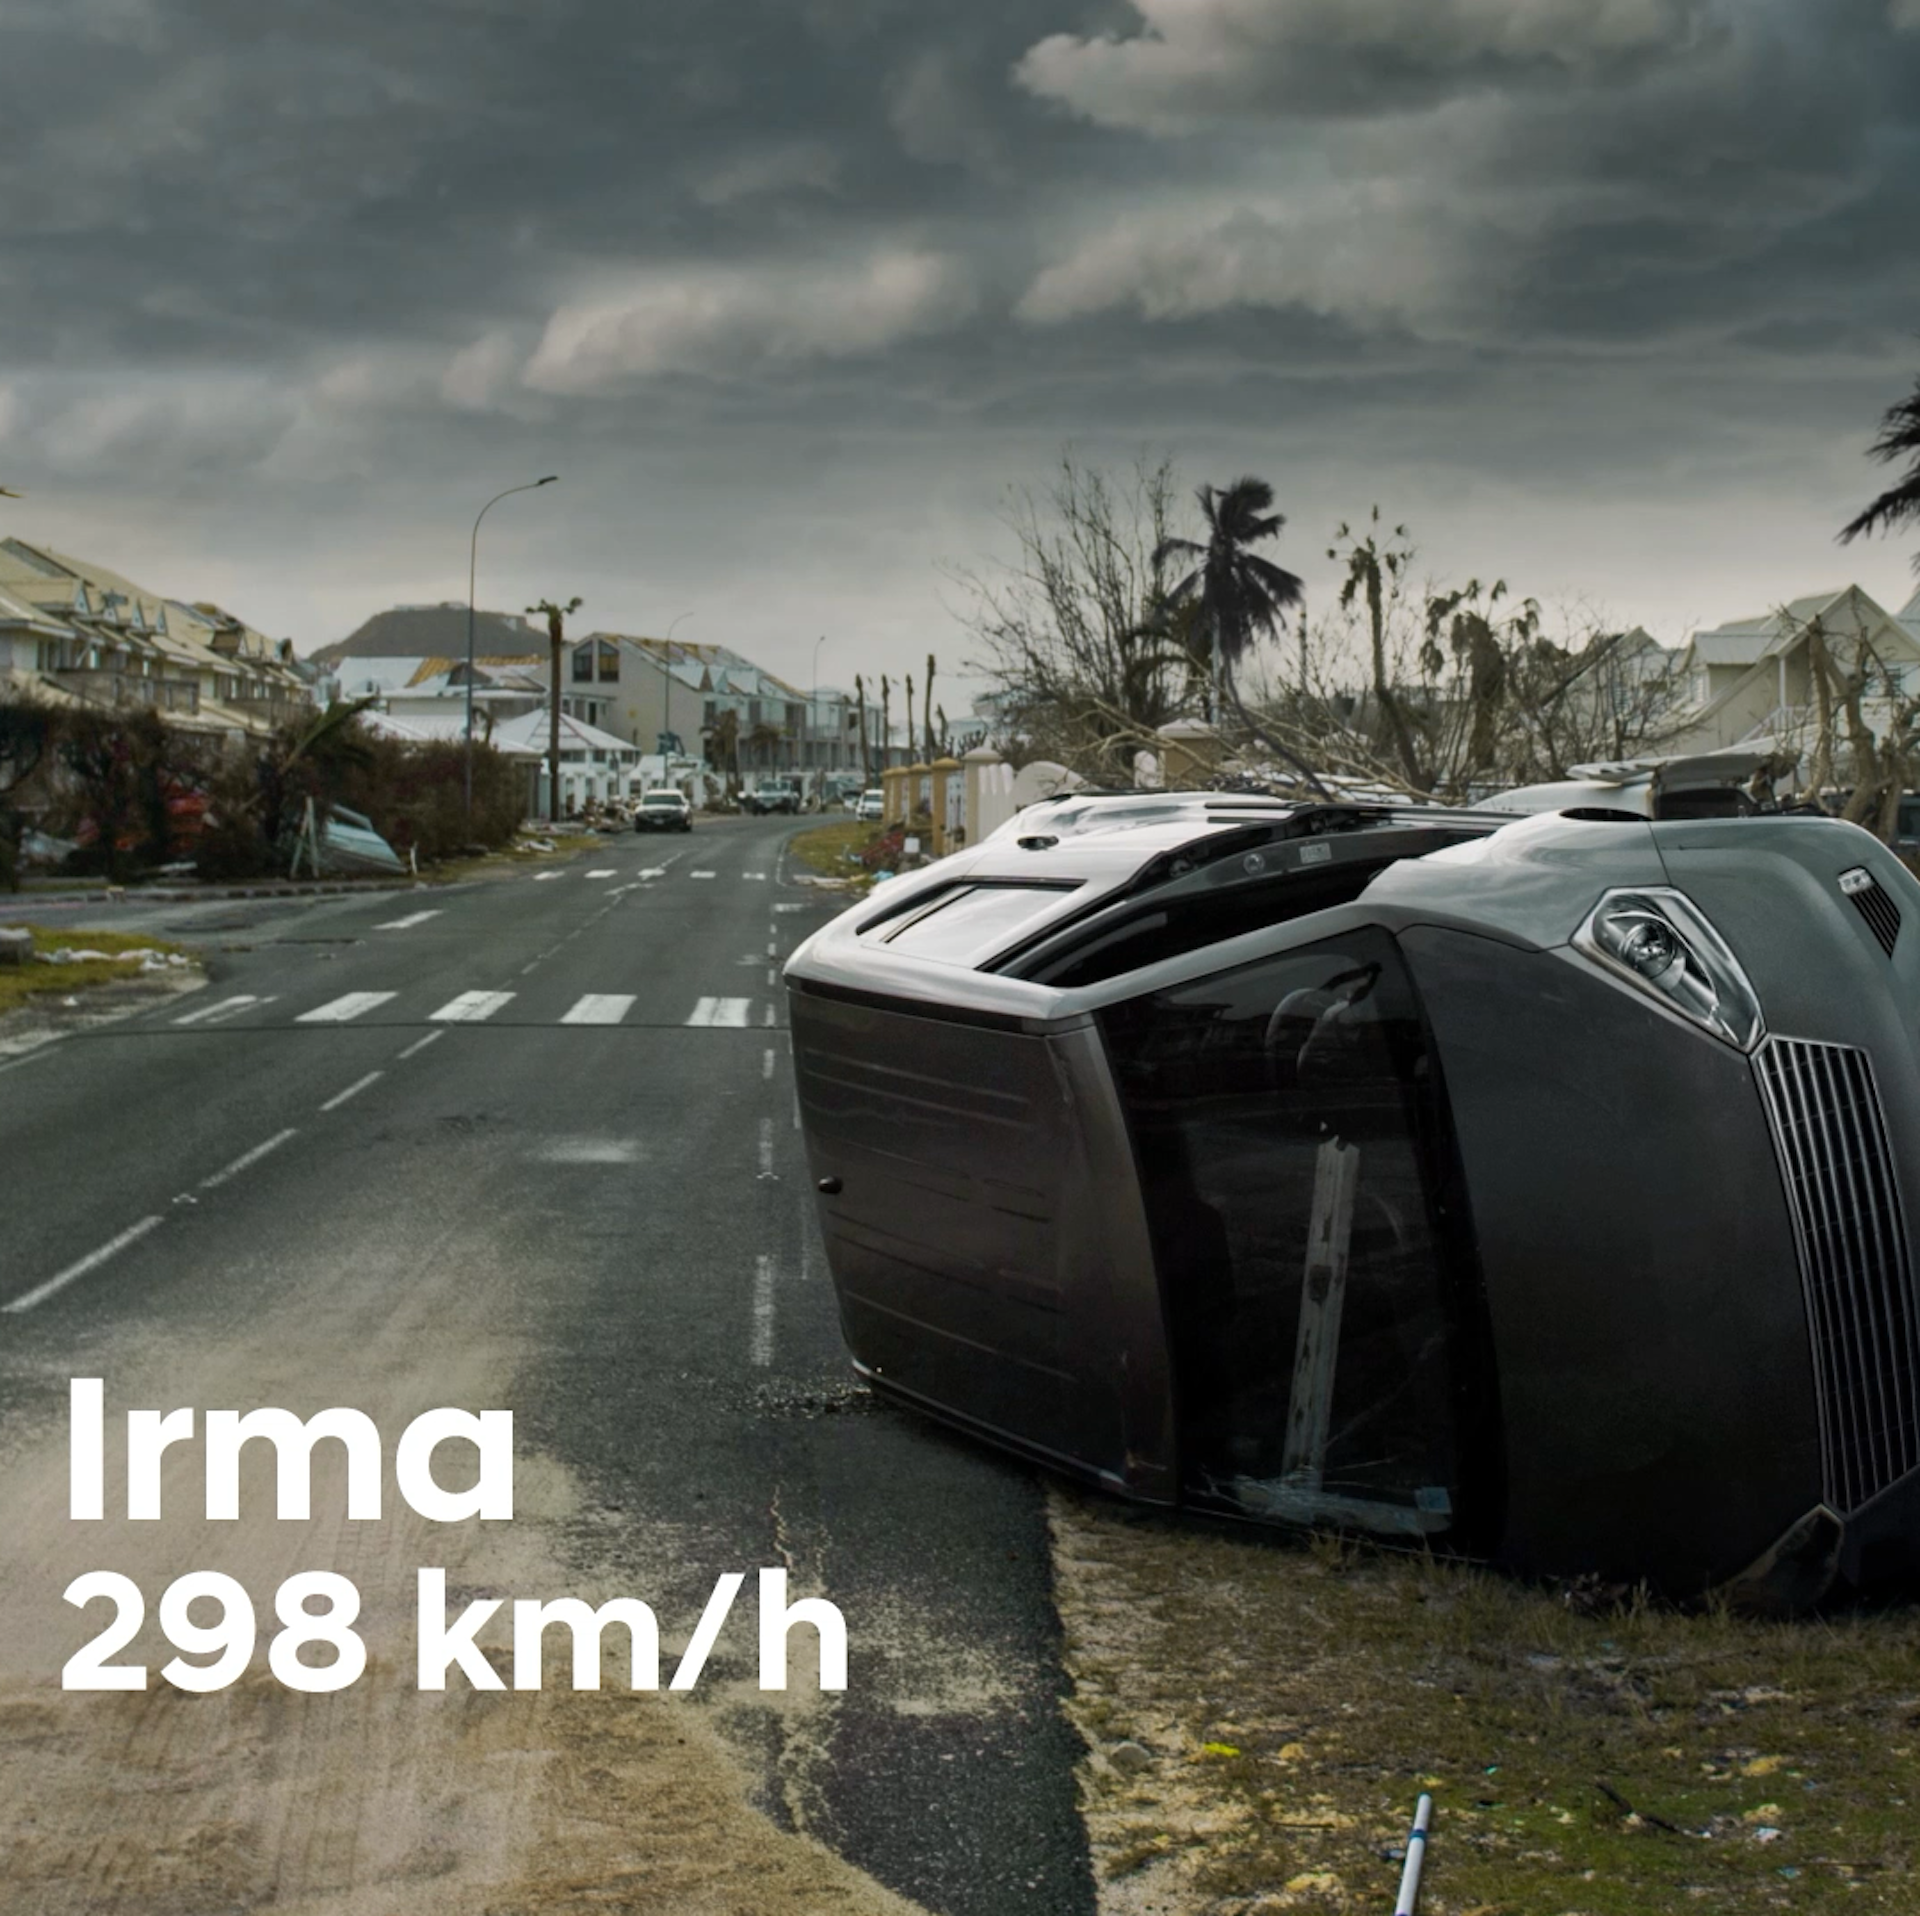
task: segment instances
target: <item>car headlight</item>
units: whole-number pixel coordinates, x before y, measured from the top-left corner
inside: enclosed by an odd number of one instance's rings
[[[1582,955],[1719,1038],[1744,1051],[1753,1049],[1765,1032],[1758,998],[1731,950],[1703,914],[1682,893],[1665,887],[1608,891],[1575,934],[1571,943]]]

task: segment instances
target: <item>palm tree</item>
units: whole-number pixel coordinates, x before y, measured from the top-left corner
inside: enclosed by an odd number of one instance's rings
[[[1901,480],[1878,497],[1840,532],[1841,543],[1848,543],[1861,534],[1888,531],[1908,525],[1920,525],[1920,380],[1916,380],[1913,393],[1889,409],[1883,418],[1880,435],[1869,449],[1870,456],[1886,464],[1904,457],[1909,463]],[[1920,552],[1914,558],[1914,570],[1920,573]]]
[[[1251,547],[1278,534],[1285,516],[1273,511],[1273,488],[1258,477],[1244,476],[1222,491],[1203,483],[1196,492],[1208,532],[1205,544],[1181,538],[1165,538],[1153,553],[1156,567],[1175,556],[1199,561],[1165,593],[1168,605],[1195,604],[1201,609],[1211,640],[1210,720],[1218,722],[1222,680],[1257,639],[1273,634],[1286,610],[1304,605],[1305,585],[1299,577],[1253,552]]]
[[[565,619],[581,607],[583,600],[576,595],[563,606],[546,599],[525,609],[528,614],[544,614],[550,642],[550,680],[549,823],[556,828],[560,820],[561,711],[562,656]]]
[[[736,710],[728,708],[721,711],[706,735],[706,754],[708,764],[722,775],[724,783],[731,785],[738,782],[738,759],[740,740],[739,716]]]
[[[855,680],[858,718],[862,784],[861,789],[863,794],[871,785],[868,738],[867,702],[863,675],[856,673]]]
[[[765,720],[760,720],[753,723],[745,734],[744,743],[753,764],[763,772],[773,768],[774,754],[785,735],[781,728]]]
[[[1338,599],[1343,609],[1350,609],[1357,600],[1364,600],[1368,614],[1372,682],[1376,702],[1388,725],[1396,758],[1409,787],[1424,791],[1429,783],[1423,772],[1410,725],[1397,693],[1390,686],[1386,647],[1387,601],[1396,591],[1413,554],[1406,525],[1396,526],[1384,544],[1377,530],[1362,538],[1343,522],[1335,535],[1336,545],[1328,549],[1328,559],[1344,559],[1348,571]],[[1372,508],[1371,521],[1376,528],[1381,518],[1377,504]]]

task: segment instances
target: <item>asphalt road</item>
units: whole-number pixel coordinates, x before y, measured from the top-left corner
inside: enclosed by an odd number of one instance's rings
[[[694,1616],[719,1572],[783,1563],[848,1619],[850,1684],[833,1710],[797,1720],[741,1691],[718,1713],[763,1809],[927,1909],[964,1916],[1091,1910],[1094,1901],[1070,1772],[1080,1747],[1064,1723],[1044,1503],[1030,1473],[874,1402],[851,1384],[818,1243],[797,1120],[778,964],[831,907],[784,875],[792,820],[705,822],[689,837],[621,837],[560,868],[447,890],[146,910],[141,927],[198,942],[210,955],[209,987],[0,1066],[0,1438],[17,1447],[64,1423],[59,1381],[117,1352],[203,1352],[261,1322],[284,1344],[324,1320],[331,1347],[437,1379],[484,1346],[523,1445],[557,1461],[578,1488],[556,1533],[593,1589],[634,1588],[666,1615]],[[736,1666],[753,1665],[750,1621],[727,1631]]]

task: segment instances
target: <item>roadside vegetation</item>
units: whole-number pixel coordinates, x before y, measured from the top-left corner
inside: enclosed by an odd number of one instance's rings
[[[1920,1900],[1912,1831],[1920,1800],[1920,1614],[1909,1608],[1786,1622],[1670,1609],[1629,1593],[1535,1588],[1465,1566],[1324,1538],[1309,1542],[1208,1532],[1061,1491],[1053,1499],[1057,1586],[1074,1691],[1069,1707],[1090,1746],[1081,1781],[1105,1910],[1236,1916],[1289,1908],[1366,1911],[1389,1909],[1416,1795],[1430,1790],[1436,1806],[1420,1906],[1424,1916],[1665,1916],[1679,1910],[1911,1911]]]
[[[1575,765],[1667,752],[1697,719],[1698,690],[1654,638],[1585,603],[1546,604],[1505,580],[1430,572],[1410,529],[1371,507],[1322,541],[1340,582],[1326,602],[1309,606],[1301,579],[1284,565],[1286,520],[1267,481],[1253,475],[1187,492],[1169,459],[1109,471],[1066,456],[1045,484],[1013,488],[1002,518],[1012,546],[1004,562],[951,574],[975,653],[968,663],[991,687],[998,750],[1011,762],[1054,761],[1094,785],[1131,786],[1167,750],[1166,726],[1195,721],[1205,728],[1200,781],[1331,797],[1342,791],[1462,803],[1504,787],[1566,779]],[[1920,784],[1920,691],[1904,654],[1883,656],[1867,633],[1776,608],[1787,647],[1807,659],[1805,703],[1779,715],[1780,783],[1754,793],[1828,807],[1892,840],[1901,794]],[[1889,413],[1874,455],[1911,462],[1905,478],[1846,527],[1844,537],[1920,522],[1920,392]]]
[[[421,870],[421,881],[436,885],[476,881],[502,876],[536,865],[565,860],[589,849],[607,846],[608,840],[600,834],[588,831],[529,837],[520,837],[497,849],[443,860]]]
[[[4,928],[29,930],[34,956],[19,964],[0,964],[0,1018],[37,997],[53,994],[63,998],[93,988],[151,975],[159,966],[144,966],[138,954],[155,953],[170,972],[185,972],[193,962],[185,947],[139,935],[69,928],[54,929],[16,923]],[[73,962],[47,961],[61,951],[103,954]]]
[[[843,882],[849,891],[861,896],[871,888],[877,873],[894,869],[902,851],[903,838],[898,828],[890,832],[877,830],[873,822],[847,818],[811,828],[789,841],[789,851],[794,861],[813,873]]]
[[[465,747],[456,741],[409,742],[375,736],[360,721],[361,705],[343,704],[263,739],[234,743],[169,727],[156,712],[73,709],[0,701],[0,887],[18,887],[24,837],[30,829],[76,846],[60,874],[129,882],[166,867],[187,867],[206,880],[285,877],[309,801],[321,821],[337,806],[364,813],[400,856],[425,865],[508,845],[524,816],[524,774],[510,760],[477,741],[473,756],[473,808],[467,814]]]

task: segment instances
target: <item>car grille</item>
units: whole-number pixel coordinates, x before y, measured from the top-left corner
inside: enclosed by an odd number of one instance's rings
[[[1790,1204],[1805,1289],[1814,1361],[1828,1502],[1840,1514],[1851,1512],[1920,1463],[1920,1327],[1916,1324],[1907,1233],[1880,1102],[1868,1054],[1852,1047],[1772,1036],[1756,1053],[1756,1067]]]
[[[1901,914],[1895,901],[1864,868],[1856,868],[1841,875],[1840,885],[1867,923],[1887,955],[1892,956],[1901,928]]]

